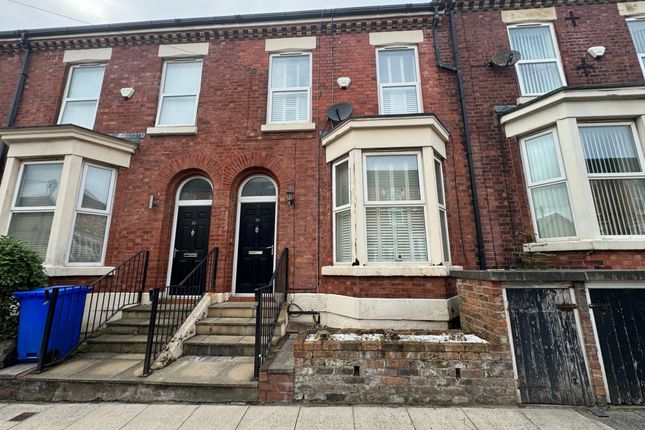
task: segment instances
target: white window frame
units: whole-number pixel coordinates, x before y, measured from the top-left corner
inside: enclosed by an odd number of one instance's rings
[[[103,81],[105,77],[106,63],[86,63],[84,64],[74,65],[70,67],[68,74],[65,90],[57,124],[61,124],[68,102],[85,101],[96,101],[96,103],[93,114],[92,129],[95,123],[96,116],[101,95],[101,91],[103,86]],[[68,97],[74,71],[83,68],[95,68],[98,67],[103,67],[103,75],[101,87],[97,98],[72,98]]]
[[[513,48],[511,42],[511,30],[520,28],[541,27],[549,27],[551,38],[556,56],[550,59],[528,60],[521,59],[514,65],[518,79],[521,93],[522,96],[532,97],[530,96],[539,96],[546,93],[528,93],[525,88],[524,78],[520,70],[520,65],[523,64],[556,63],[559,73],[561,81],[561,88],[567,85],[561,58],[559,47],[554,28],[553,23],[522,23],[522,24],[507,25],[507,35],[512,50]]]
[[[352,172],[348,156],[332,164],[332,208],[333,206],[332,215],[332,229],[333,233],[332,237],[333,243],[333,265],[350,265],[355,260],[354,247],[351,247],[351,256],[349,262],[339,262],[336,258],[337,254],[336,231],[336,217],[337,213],[348,211],[350,212],[350,221],[352,216],[351,201],[353,192],[352,189]],[[344,163],[347,163],[348,169],[348,193],[349,197],[347,205],[336,206],[336,182],[337,180],[336,167]]]
[[[75,266],[79,267],[88,266],[103,266],[104,264],[112,216],[113,204],[117,173],[116,169],[89,162],[84,162],[80,183],[76,197],[76,203],[69,237],[65,262],[66,266]],[[106,216],[106,226],[104,235],[100,261],[96,262],[70,262],[71,251],[75,227],[77,217],[79,213],[84,214]],[[106,170],[111,172],[111,177],[110,181],[107,201],[105,210],[91,209],[82,207],[82,203],[86,180],[88,172],[90,166],[100,169]]]
[[[312,102],[311,98],[312,90],[312,52],[286,52],[284,53],[280,53],[270,54],[269,59],[268,87],[267,106],[267,124],[283,124],[306,123],[310,123],[312,115]],[[273,61],[275,57],[297,57],[299,56],[307,56],[309,61],[309,86],[305,87],[292,87],[276,89],[272,89]],[[272,101],[274,92],[299,92],[307,90],[307,112],[305,120],[291,121],[272,121]]]
[[[172,58],[164,60],[163,65],[161,82],[159,90],[159,95],[157,113],[155,122],[155,126],[160,127],[191,126],[196,125],[197,114],[201,89],[203,70],[203,58]],[[168,95],[164,93],[164,89],[166,78],[166,73],[168,64],[179,63],[194,63],[192,62],[201,64],[198,89],[196,94],[189,93]],[[165,97],[181,97],[183,96],[195,96],[195,101],[192,122],[190,123],[181,123],[163,124],[159,123]]]
[[[586,175],[588,187],[591,193],[591,181],[595,180],[630,179],[641,179],[645,180],[645,158],[642,145],[634,122],[626,121],[616,121],[614,122],[606,121],[604,122],[577,122],[577,129],[578,135],[580,129],[586,127],[619,126],[629,126],[631,130],[639,161],[641,168],[641,172],[609,173],[593,174],[588,172],[586,168],[586,159],[582,160],[586,169],[582,173]],[[645,235],[602,235],[600,231],[600,227],[597,221],[597,215],[595,205],[592,197],[589,208],[594,215],[594,220],[597,223],[598,235],[603,238],[629,240],[641,240],[645,239]],[[584,158],[584,151],[582,147],[580,149]]]
[[[382,92],[384,87],[407,87],[412,86],[412,82],[407,83],[385,84],[381,83],[379,60],[379,53],[385,51],[390,51],[413,50],[414,54],[415,64],[416,81],[414,84],[417,94],[417,113],[423,113],[423,103],[421,87],[420,83],[421,79],[418,53],[418,49],[416,45],[397,45],[395,46],[378,47],[375,51],[378,94],[379,114],[384,115],[383,108],[383,96]],[[409,115],[414,113],[399,113],[402,115]]]
[[[396,261],[392,262],[382,261],[374,261],[370,262],[367,256],[367,247],[365,250],[365,265],[372,266],[395,265],[412,265],[427,264],[430,260],[430,237],[429,239],[427,212],[425,195],[424,170],[422,155],[420,151],[385,151],[383,152],[371,151],[361,153],[362,160],[363,198],[362,207],[358,208],[363,212],[363,219],[365,220],[362,233],[367,244],[367,227],[366,212],[369,207],[384,208],[397,208],[420,207],[423,209],[424,230],[426,241],[426,257],[425,261]],[[419,184],[420,200],[379,201],[368,201],[367,173],[367,158],[370,156],[396,156],[398,155],[415,155],[417,159],[417,166],[419,178]],[[432,164],[434,170],[434,160]]]
[[[443,168],[443,160],[435,154],[433,165],[435,175],[441,182],[441,184],[436,183],[437,189],[437,202],[440,214],[444,212],[444,224],[443,228],[446,233],[444,238],[443,230],[441,231],[442,247],[442,252],[443,250],[444,241],[448,255],[443,255],[444,262],[448,263],[451,261],[450,244],[448,224],[447,207],[445,188],[445,182]],[[438,194],[441,189],[442,195]],[[437,172],[437,162],[439,169]],[[443,199],[443,204],[439,202]],[[440,221],[441,223],[441,216]]]
[[[520,144],[525,181],[525,187],[529,203],[534,234],[535,239],[539,242],[543,241],[566,240],[570,240],[577,237],[578,231],[575,213],[573,206],[574,205],[562,155],[560,145],[557,129],[553,127],[521,138]],[[569,209],[570,209],[575,232],[575,236],[567,236],[548,238],[540,238],[532,195],[532,189],[539,188],[544,186],[565,184],[569,201]],[[553,136],[560,173],[560,177],[534,182],[532,181],[526,149],[526,141],[550,134]]]
[[[645,77],[645,51],[641,52],[638,52],[635,42],[633,40],[633,45],[636,51],[638,60],[644,77]],[[625,20],[628,22],[634,22],[638,21],[645,22],[645,16],[638,16],[640,17],[628,18]],[[631,36],[631,30],[630,32],[630,38]]]
[[[31,165],[48,164],[61,164],[61,175],[62,177],[64,166],[64,160],[58,159],[51,159],[53,160],[33,161],[27,161],[21,163],[15,188],[10,211],[10,215],[6,226],[4,234],[8,235],[10,229],[14,214],[19,213],[55,213],[57,205],[51,206],[15,206],[18,198],[24,177],[25,166]],[[51,244],[51,235],[53,228],[52,224],[52,230],[50,230],[50,236],[48,240],[47,248],[45,256],[49,253],[49,248]],[[57,197],[57,204],[60,197],[60,188]]]

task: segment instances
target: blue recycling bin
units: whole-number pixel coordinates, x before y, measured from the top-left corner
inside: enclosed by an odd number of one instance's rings
[[[49,311],[51,294],[54,288],[59,291],[51,327],[51,332],[48,344],[47,352],[50,362],[65,356],[77,346],[78,342],[87,294],[91,289],[85,286],[55,286],[26,291],[14,292],[14,297],[19,303],[19,322],[17,348],[19,362],[36,362],[39,358],[47,316]]]

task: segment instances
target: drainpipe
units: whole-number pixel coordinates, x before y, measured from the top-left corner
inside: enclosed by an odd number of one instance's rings
[[[29,64],[31,53],[31,47],[27,41],[27,33],[23,31],[20,35],[20,44],[24,52],[24,55],[16,88],[9,112],[6,126],[9,128],[14,126],[21,100],[27,75],[27,71]],[[4,172],[6,157],[8,151],[8,147],[4,142],[0,141],[0,178]]]
[[[470,183],[475,224],[478,255],[478,265],[480,270],[484,270],[487,268],[485,255],[477,188],[472,150],[472,143],[467,108],[464,91],[464,84],[460,58],[454,14],[454,4],[452,0],[443,3],[444,11],[447,10],[449,18],[451,48],[453,53],[453,66],[442,63],[438,39],[438,32],[437,28],[439,17],[439,5],[434,5],[433,33],[433,37],[435,52],[436,65],[441,69],[447,70],[456,73],[461,112],[464,126],[464,142],[466,151]]]

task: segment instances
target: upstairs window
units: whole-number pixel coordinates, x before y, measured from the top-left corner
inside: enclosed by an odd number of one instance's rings
[[[536,96],[544,94],[566,85],[565,79],[553,29],[552,24],[541,24],[537,25],[526,25],[508,26],[511,49],[521,52],[521,60],[515,65],[521,90],[522,96]]]
[[[645,19],[637,19],[635,20],[628,20],[627,23],[635,46],[641,67],[645,76]]]
[[[311,91],[311,54],[278,54],[270,56],[270,70],[268,104],[268,123],[286,123],[309,122],[311,117],[310,109]]]
[[[197,108],[201,84],[202,64],[202,59],[189,59],[187,60],[169,60],[164,63],[160,99],[156,124],[158,126],[190,126],[195,125],[196,120]]]
[[[419,82],[419,75],[416,48],[382,48],[377,50],[377,73],[380,105],[379,110],[381,114],[410,114],[422,112],[421,94]]]
[[[63,162],[38,162],[34,163],[24,163],[11,212],[11,218],[7,234],[30,245],[44,259],[47,251],[58,194]]]
[[[85,128],[92,129],[94,125],[104,74],[105,65],[82,65],[80,66],[73,66],[70,71],[59,119],[58,124],[74,124]]]

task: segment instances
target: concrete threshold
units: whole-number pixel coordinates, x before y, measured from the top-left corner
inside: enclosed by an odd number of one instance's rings
[[[162,369],[156,371],[148,377],[141,377],[144,354],[90,353],[78,356],[38,374],[32,373],[19,373],[12,377],[0,378],[0,400],[37,401],[113,401],[138,402],[200,402],[209,403],[232,402],[257,402],[257,381],[252,381],[253,371],[253,358],[224,356],[211,357],[193,356],[184,356]]]

